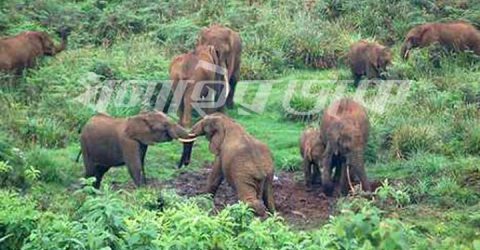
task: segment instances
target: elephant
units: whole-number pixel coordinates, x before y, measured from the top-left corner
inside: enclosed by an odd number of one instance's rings
[[[390,49],[376,42],[370,42],[362,40],[351,45],[350,50],[348,54],[348,60],[352,73],[354,77],[354,85],[357,87],[362,77],[365,76],[369,79],[380,78],[385,80],[384,74],[386,71],[387,66],[391,64],[392,57]]]
[[[308,128],[302,133],[300,140],[300,153],[303,159],[303,168],[305,180],[305,185],[309,191],[312,187],[320,177],[320,171],[322,167],[321,162],[322,156],[324,151],[324,147],[321,135],[320,130],[316,128]]]
[[[45,56],[54,56],[65,49],[67,45],[67,41],[70,31],[67,27],[59,30],[59,34],[62,39],[61,45],[56,46],[48,34],[44,32],[28,31],[21,33],[17,36],[0,39],[0,71],[16,73],[17,74],[21,73],[26,68],[32,67],[36,64],[36,59]]]
[[[324,112],[320,129],[323,142],[325,148],[322,159],[322,164],[323,168],[322,175],[322,183],[324,191],[327,195],[331,195],[334,185],[331,180],[332,170],[335,170],[335,175],[339,175],[338,185],[335,194],[345,193],[348,191],[346,182],[355,176],[360,180],[363,190],[369,192],[370,190],[370,185],[367,179],[364,163],[364,153],[368,140],[369,129],[370,125],[366,111],[362,105],[348,98],[344,98],[337,101],[330,105]]]
[[[127,118],[115,118],[103,113],[100,113],[92,117],[82,129],[80,137],[81,148],[85,169],[85,177],[96,177],[94,187],[99,189],[104,174],[112,167],[127,165],[130,174],[136,187],[146,184],[144,165],[145,156],[148,146],[155,143],[171,141],[173,139],[178,139],[183,142],[188,143],[192,141],[187,131],[181,126],[170,121],[164,113],[151,111],[153,112],[146,112]]]
[[[416,48],[422,48],[437,43],[448,50],[455,51],[462,51],[469,50],[473,51],[476,55],[480,55],[480,31],[475,28],[474,26],[467,22],[461,21],[455,21],[457,22],[441,23],[426,23],[412,28],[408,33],[401,48],[401,55],[404,60],[408,60],[411,49]]]
[[[242,41],[239,34],[231,29],[217,24],[215,24],[207,28],[202,29],[197,42],[197,46],[204,45],[213,45],[219,52],[219,60],[227,67],[228,79],[230,87],[230,91],[227,98],[226,103],[227,108],[233,108],[234,102],[234,96],[236,85],[239,80],[240,69],[242,48]]]
[[[215,113],[207,115],[193,126],[190,133],[193,138],[204,135],[209,141],[209,149],[215,156],[211,173],[209,174],[206,188],[198,193],[208,193],[214,196],[223,179],[226,178],[227,182],[236,190],[239,200],[245,202],[254,210],[256,215],[262,217],[266,216],[266,210],[272,213],[275,211],[273,192],[273,187],[274,169],[272,155],[267,145],[258,140],[246,132],[243,127],[227,116],[221,113]]]
[[[212,84],[217,93],[225,92],[225,100],[228,95],[229,89],[227,77],[226,75],[220,76],[212,66],[221,65],[225,68],[225,64],[219,61],[219,53],[214,46],[198,46],[194,51],[175,57],[171,64],[169,69],[172,86],[175,96],[180,83],[181,84],[185,84],[185,88],[178,100],[179,105],[178,110],[178,115],[180,119],[179,125],[190,128],[192,119],[192,104],[195,99],[199,100],[200,97],[205,97],[208,93],[207,87],[211,86]],[[222,104],[218,107],[222,110]],[[199,83],[205,85],[201,86],[198,86]],[[221,85],[225,86],[223,90]]]

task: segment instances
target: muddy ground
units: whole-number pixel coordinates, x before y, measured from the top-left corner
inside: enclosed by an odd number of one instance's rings
[[[289,224],[305,229],[310,228],[325,223],[328,218],[333,212],[335,199],[324,195],[319,186],[312,191],[308,192],[305,187],[303,180],[296,180],[294,173],[284,172],[276,173],[276,179],[274,182],[274,194],[276,210]],[[196,195],[198,191],[205,187],[207,178],[210,168],[206,167],[196,172],[185,172],[170,182],[168,185],[176,189],[178,194],[189,197]],[[236,203],[238,200],[234,191],[224,180],[217,192],[214,200],[215,208],[219,211],[227,205]]]
[[[276,210],[277,213],[284,218],[287,223],[299,229],[307,229],[317,227],[322,224],[326,223],[329,216],[334,214],[336,198],[331,197],[327,197],[319,186],[314,187],[312,191],[307,191],[301,173],[283,172],[277,172],[273,187]],[[147,178],[148,186],[161,189],[166,188],[172,188],[176,190],[179,195],[189,197],[196,196],[200,190],[206,187],[207,177],[211,169],[208,164],[201,169],[193,172],[191,171],[182,173],[178,176],[170,181],[164,182],[154,179]],[[215,211],[221,211],[225,206],[237,203],[238,199],[235,192],[231,186],[224,180],[217,192],[214,199]],[[128,184],[112,183],[113,189],[135,189],[134,183],[130,182]],[[381,184],[377,180],[370,183],[373,191]]]

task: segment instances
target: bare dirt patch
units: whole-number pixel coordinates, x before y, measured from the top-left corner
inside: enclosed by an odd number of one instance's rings
[[[274,194],[276,210],[288,223],[301,228],[309,228],[324,223],[333,212],[335,199],[324,195],[319,188],[313,189],[315,190],[308,193],[302,181],[295,181],[294,173],[280,172],[274,182]],[[210,168],[205,168],[195,172],[189,172],[183,173],[168,184],[176,189],[178,194],[189,197],[197,195],[198,191],[205,187],[207,178]],[[232,204],[237,203],[238,199],[233,188],[224,181],[218,190],[214,199],[214,203],[217,210],[221,210],[226,206]]]

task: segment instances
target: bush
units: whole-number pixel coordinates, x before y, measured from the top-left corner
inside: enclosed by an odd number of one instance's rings
[[[439,139],[437,134],[435,132],[434,128],[428,126],[418,127],[420,126],[403,125],[394,131],[392,137],[392,141],[391,152],[398,158],[402,158],[409,157],[413,154],[420,152],[435,152],[438,148],[437,144]]]
[[[22,246],[24,241],[33,229],[35,229],[40,213],[35,210],[35,204],[33,201],[19,197],[19,195],[9,191],[0,190],[0,248],[8,250],[11,249],[20,249]]]

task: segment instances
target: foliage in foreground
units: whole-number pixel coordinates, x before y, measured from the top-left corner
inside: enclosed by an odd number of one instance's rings
[[[353,203],[344,202],[339,215],[332,217],[326,225],[312,232],[296,231],[285,225],[280,217],[274,216],[262,221],[255,217],[245,204],[232,205],[213,216],[211,199],[201,197],[186,199],[167,191],[157,194],[149,190],[138,191],[132,194],[119,191],[113,192],[108,187],[99,192],[88,187],[75,193],[72,197],[74,201],[66,204],[72,204],[72,208],[62,207],[64,214],[52,211],[41,211],[36,208],[37,204],[35,200],[10,191],[0,191],[0,248],[5,249],[99,249],[107,247],[114,249],[245,249],[350,249],[354,248],[373,249],[407,249],[414,244],[429,244],[425,240],[418,241],[415,231],[394,218],[386,218],[381,210],[364,200],[357,200]]]

